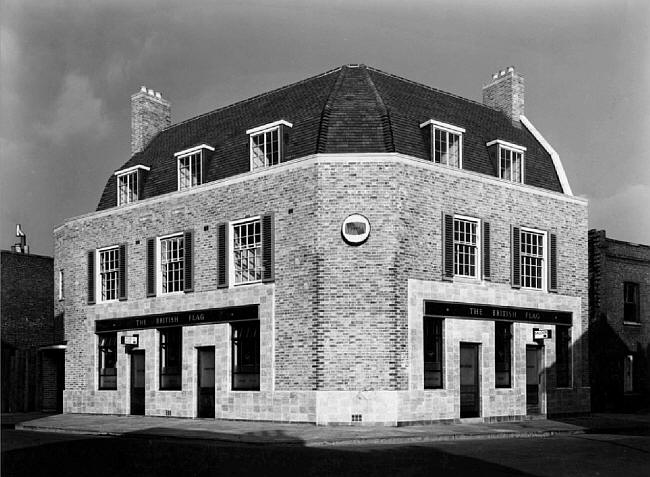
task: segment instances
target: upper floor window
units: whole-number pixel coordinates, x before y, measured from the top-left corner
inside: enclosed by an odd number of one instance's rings
[[[639,298],[639,284],[631,282],[624,282],[624,321],[627,322],[637,323],[640,321]]]
[[[495,140],[487,143],[488,147],[495,145],[497,146],[497,154],[498,162],[497,166],[499,178],[520,183],[524,183],[524,157],[525,147],[499,140]]]
[[[142,165],[137,165],[120,171],[115,172],[117,179],[117,188],[118,206],[128,204],[139,200],[141,187],[142,177],[143,172],[151,170],[150,168]]]
[[[204,151],[214,151],[214,148],[203,143],[202,145],[187,149],[174,154],[177,158],[178,178],[178,190],[183,190],[205,183],[204,172],[205,164]]]
[[[433,120],[429,120],[419,126],[422,127],[431,126],[431,157],[434,162],[460,168],[462,168],[462,136],[465,131],[465,129],[445,123]]]
[[[292,127],[292,124],[284,120],[281,120],[245,131],[250,137],[250,156],[251,170],[255,170],[259,168],[263,168],[279,164],[283,161],[284,149],[283,140],[285,127]]]
[[[118,292],[120,275],[119,271],[120,255],[120,249],[117,246],[98,250],[98,257],[99,267],[98,267],[100,290],[99,301],[109,301],[118,299]]]
[[[260,218],[232,223],[234,283],[236,284],[257,282],[262,280],[262,251],[261,222]]]
[[[542,289],[546,288],[546,236],[546,232],[532,229],[522,228],[520,232],[520,266],[521,286],[525,288]]]
[[[479,278],[480,262],[480,220],[461,216],[454,216],[454,232],[453,236],[454,250],[454,275],[457,276],[473,278]]]
[[[184,290],[184,267],[185,261],[184,238],[182,234],[171,236],[159,239],[160,262],[160,280],[161,286],[160,293],[166,293],[178,292]]]

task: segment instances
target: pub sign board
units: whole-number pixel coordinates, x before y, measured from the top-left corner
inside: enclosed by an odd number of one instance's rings
[[[526,308],[497,306],[491,305],[460,303],[437,301],[424,301],[424,314],[427,316],[436,316],[466,318],[472,319],[495,320],[532,323],[541,323],[559,325],[572,325],[572,312]]]
[[[159,328],[177,326],[198,325],[212,323],[220,323],[247,320],[254,320],[259,318],[259,305],[245,305],[247,306],[230,307],[185,311],[176,312],[161,314],[156,314],[114,319],[99,320],[95,322],[96,328],[96,333],[139,329]]]

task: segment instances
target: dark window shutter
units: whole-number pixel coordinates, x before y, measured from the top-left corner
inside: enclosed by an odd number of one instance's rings
[[[443,279],[449,280],[453,279],[454,268],[453,229],[453,215],[443,214],[443,269],[444,267],[443,275]]]
[[[289,142],[289,128],[284,125],[280,125],[279,128],[278,135],[279,135],[278,139],[280,146],[279,163],[284,163],[286,155],[286,150],[288,146]]]
[[[261,232],[262,240],[262,263],[263,267],[262,278],[262,282],[269,282],[274,280],[274,218],[272,214],[262,216]]]
[[[199,184],[203,184],[207,182],[205,176],[207,156],[208,155],[208,151],[209,150],[205,149],[201,152],[200,163],[200,175],[201,179],[199,183]]]
[[[217,288],[227,288],[228,286],[228,224],[224,223],[220,223],[217,227]]]
[[[95,250],[90,250],[87,255],[87,265],[88,275],[87,279],[88,283],[87,292],[87,303],[90,305],[95,304]]]
[[[147,287],[146,294],[147,297],[151,297],[156,296],[156,286],[155,253],[156,245],[155,247],[156,238],[147,238],[147,261],[146,268],[147,266],[146,275],[147,275],[146,286]]]
[[[119,300],[122,301],[127,300],[127,250],[126,244],[119,245]]]
[[[482,237],[483,253],[483,278],[486,280],[490,280],[491,276],[490,250],[490,223],[483,221],[483,233]]]
[[[557,292],[557,234],[550,234],[549,261],[549,291],[553,292]]]
[[[194,288],[193,285],[193,235],[192,231],[186,231],[184,234],[184,292],[192,292]]]
[[[520,271],[520,227],[511,226],[511,245],[512,249],[511,254],[512,259],[511,270],[511,286],[514,288],[520,288],[521,284]]]
[[[145,171],[141,169],[137,169],[137,200],[142,200],[143,198],[143,192],[144,182],[146,175]]]

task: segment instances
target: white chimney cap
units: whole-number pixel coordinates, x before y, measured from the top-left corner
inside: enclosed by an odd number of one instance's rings
[[[496,74],[495,72],[492,76],[492,79],[497,79],[499,76],[498,71]]]
[[[144,86],[141,86],[141,90],[139,91],[143,92],[147,92],[147,90],[146,86],[142,85]]]
[[[149,95],[154,96],[154,91],[153,89],[149,89],[148,92]]]
[[[504,76],[506,74],[506,70],[505,69],[500,71],[500,76]]]
[[[161,99],[161,94],[160,92],[156,92],[155,95],[156,98]]]
[[[514,66],[510,66],[509,68],[508,66],[508,72],[514,72]]]

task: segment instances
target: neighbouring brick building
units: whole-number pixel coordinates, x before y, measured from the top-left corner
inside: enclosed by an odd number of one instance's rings
[[[590,326],[592,394],[592,406],[595,411],[616,410],[632,410],[650,407],[650,246],[615,240],[607,237],[605,230],[589,230],[589,276]]]
[[[0,305],[2,348],[2,412],[22,412],[38,410],[53,411],[62,409],[63,368],[64,361],[63,324],[61,317],[54,317],[53,298],[54,274],[52,257],[29,254],[23,238],[20,244],[13,247],[12,251],[0,250]]]
[[[339,423],[404,423],[479,417],[486,419],[517,419],[530,415],[588,412],[590,404],[587,328],[587,202],[572,195],[558,155],[524,116],[523,78],[510,68],[495,75],[484,89],[484,105],[362,65],[349,65],[170,126],[170,105],[160,94],[144,88],[132,97],[132,157],[109,178],[96,211],[70,220],[55,229],[55,268],[65,271],[65,300],[57,303],[56,311],[65,315],[67,342],[65,412],[75,412]]]

